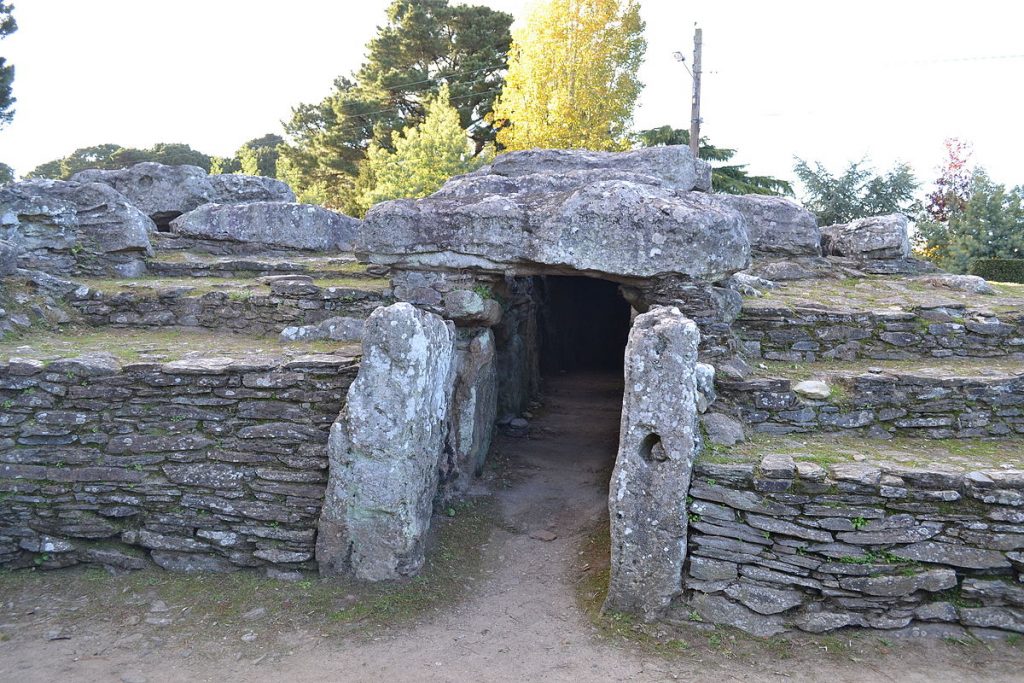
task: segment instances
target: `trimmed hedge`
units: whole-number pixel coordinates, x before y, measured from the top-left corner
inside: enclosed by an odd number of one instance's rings
[[[1024,283],[1024,259],[988,258],[990,259],[978,259],[971,262],[969,273],[991,281],[1001,282]]]

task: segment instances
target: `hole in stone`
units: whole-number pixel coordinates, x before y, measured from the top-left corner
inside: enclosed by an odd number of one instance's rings
[[[172,211],[166,212],[159,212],[149,215],[156,225],[158,232],[166,233],[171,232],[170,223],[176,218],[182,215],[182,212]]]
[[[645,437],[640,446],[640,456],[645,460],[649,462],[661,462],[667,460],[667,454],[661,441],[661,437],[655,433],[651,433]]]

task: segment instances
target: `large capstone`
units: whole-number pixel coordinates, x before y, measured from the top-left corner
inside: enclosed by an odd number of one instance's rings
[[[332,427],[328,449],[330,473],[327,492],[319,523],[316,555],[322,575],[349,573],[366,580],[384,580],[414,574],[424,562],[424,539],[429,527],[433,499],[437,490],[455,374],[455,328],[437,316],[401,302],[375,311],[366,322],[360,371],[348,392],[346,406]]]
[[[744,216],[717,196],[694,190],[707,189],[707,164],[693,159],[686,147],[660,147],[624,153],[542,150],[506,153],[475,173],[450,179],[437,193],[423,199],[387,201],[369,210],[356,250],[367,255],[371,262],[418,268],[467,268],[511,274],[558,273],[577,274],[581,272],[618,278],[641,278],[670,274],[715,281],[750,265],[750,246]]]
[[[252,202],[240,204],[207,204],[173,220],[170,226],[171,232],[184,237],[284,249],[320,251],[351,251],[361,221],[318,206],[284,202]]]
[[[214,192],[206,171],[202,167],[187,165],[166,165],[154,162],[142,162],[127,168],[114,170],[92,169],[83,170],[71,176],[73,181],[104,183],[126,196],[129,202],[160,223],[169,218],[191,210],[203,204],[213,201]]]
[[[822,228],[822,247],[825,255],[847,257],[864,260],[873,259],[906,259],[910,254],[907,217],[901,214],[889,215],[859,219],[849,223],[833,225]]]
[[[20,250],[19,265],[57,275],[135,276],[145,272],[144,258],[152,252],[148,234],[155,228],[152,221],[115,190],[104,184],[38,179],[9,184],[0,188],[0,238],[8,241]]]
[[[208,176],[202,167],[187,165],[166,165],[154,162],[142,162],[126,168],[114,170],[90,169],[76,173],[71,179],[80,182],[100,182],[109,185],[127,197],[130,202],[163,226],[175,217],[208,203],[222,204],[259,201],[295,201],[295,196],[284,182],[270,178],[232,174]]]
[[[676,307],[658,307],[637,317],[630,333],[625,355],[625,382],[619,450],[610,485],[609,502],[611,525],[611,576],[605,609],[639,614],[650,620],[663,613],[673,598],[681,593],[682,569],[687,547],[687,518],[686,501],[695,455],[698,449],[696,366],[700,335],[696,324],[682,315]]]
[[[752,252],[757,255],[821,256],[821,236],[814,216],[798,204],[786,198],[761,195],[727,195],[716,195],[723,202],[741,213],[746,220]]]

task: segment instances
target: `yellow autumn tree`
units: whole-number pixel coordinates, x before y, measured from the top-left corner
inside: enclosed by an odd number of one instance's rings
[[[644,26],[636,0],[546,0],[534,7],[523,25],[514,31],[505,86],[494,107],[493,120],[502,127],[497,134],[498,142],[509,150],[536,148],[576,148],[600,150],[625,149],[634,106],[642,87],[637,75],[646,47],[643,32]]]

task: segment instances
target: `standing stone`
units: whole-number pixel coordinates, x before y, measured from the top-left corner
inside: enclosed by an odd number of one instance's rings
[[[625,388],[619,450],[611,482],[609,498],[612,545],[610,586],[605,609],[636,613],[651,621],[665,610],[673,598],[681,593],[682,569],[687,543],[687,521],[686,500],[695,455],[698,449],[695,366],[700,335],[696,324],[682,315],[676,307],[658,307],[637,317],[630,333],[625,356]]]
[[[470,334],[468,339],[459,341],[457,355],[457,369],[451,418],[450,445],[451,461],[446,464],[444,475],[452,491],[464,492],[473,478],[482,468],[491,443],[497,410],[497,380],[494,336],[489,328]]]
[[[455,334],[452,324],[403,302],[375,310],[365,324],[362,360],[358,376],[349,389],[346,406],[332,427],[328,448],[330,470],[328,488],[319,523],[316,557],[323,576],[350,572],[364,581],[392,579],[417,573],[424,561],[424,539],[429,527],[433,499],[437,490],[439,466],[445,443],[454,378]]]

